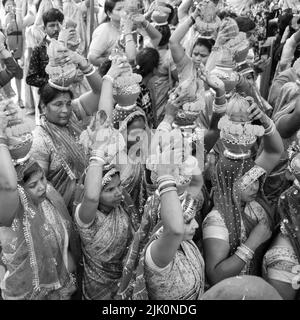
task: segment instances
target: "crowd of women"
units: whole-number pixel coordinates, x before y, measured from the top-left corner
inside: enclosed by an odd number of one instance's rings
[[[107,0],[103,2],[66,0],[3,0],[0,41],[0,56],[3,69],[0,73],[0,240],[1,250],[0,275],[2,300],[115,300],[126,299],[148,300],[281,299],[293,300],[299,298],[300,278],[300,100],[300,59],[297,54],[300,41],[300,7],[298,1],[241,1],[237,7],[233,1],[203,0]],[[25,105],[29,114],[35,114],[35,126],[21,110],[24,106],[20,84],[25,81]],[[262,42],[274,36],[274,50],[265,55]],[[18,93],[15,101],[10,81],[15,80]]]

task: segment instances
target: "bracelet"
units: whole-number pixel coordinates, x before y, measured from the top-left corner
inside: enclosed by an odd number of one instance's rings
[[[91,155],[90,159],[92,159],[94,157],[102,159],[104,159],[104,152],[96,150],[92,150],[94,151],[91,151]]]
[[[268,135],[266,136],[270,135],[274,134],[274,133],[276,129],[275,123],[271,120],[271,122],[269,126],[265,129],[265,131],[264,135]]]
[[[227,108],[227,103],[220,105],[219,105],[215,103],[213,103],[213,107],[212,108],[213,112],[218,114],[225,113]]]
[[[161,196],[166,193],[172,191],[177,191],[177,188],[175,187],[168,187],[170,188],[166,188],[162,190],[159,194]]]
[[[111,76],[107,74],[103,76],[103,80],[105,80],[105,79],[109,81],[113,84],[114,80],[115,79]]]
[[[192,19],[192,24],[194,25],[196,21],[195,20],[193,16],[190,16],[191,21]]]
[[[95,73],[96,69],[93,65],[92,68],[92,70],[88,73],[84,73],[85,76],[88,77]]]
[[[243,248],[249,252],[252,256],[253,258],[254,254],[254,251],[248,247],[244,244],[241,244],[241,248]]]
[[[240,258],[240,259],[246,263],[248,263],[247,257],[241,253],[241,252],[237,250],[234,254]]]
[[[171,175],[161,175],[163,176],[159,176],[157,179],[157,183],[159,184],[164,181],[171,181],[175,182],[175,180],[173,176]]]
[[[134,42],[134,40],[132,39],[127,39],[129,40],[125,40],[126,45],[128,42]]]
[[[92,156],[91,158],[90,156],[89,162],[91,163],[93,161],[100,163],[103,165],[105,164],[105,160],[102,158],[98,156]]]
[[[242,244],[237,248],[237,249],[235,253],[237,256],[245,262],[247,263],[248,261],[252,260],[254,255],[254,251],[247,247],[246,245]]]
[[[225,98],[226,93],[225,95],[225,93],[219,97],[217,96],[215,96],[215,100],[219,100],[223,98]]]
[[[171,181],[166,181],[159,184],[158,189],[160,191],[167,187],[173,186],[171,187],[176,187],[176,183],[175,182],[170,180]]]

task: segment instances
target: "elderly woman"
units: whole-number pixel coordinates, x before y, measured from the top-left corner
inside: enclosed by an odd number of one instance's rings
[[[0,216],[0,239],[2,250],[3,260],[6,270],[1,286],[3,299],[16,300],[69,300],[76,290],[75,276],[77,256],[76,251],[78,247],[72,223],[63,199],[47,181],[43,170],[36,161],[28,157],[20,159],[14,158],[15,168],[7,144],[6,128],[8,122],[14,118],[11,111],[0,110],[0,134],[1,138],[0,149],[1,164],[0,175],[0,199],[1,203]]]
[[[299,163],[300,155],[300,151],[299,144],[294,142],[289,149],[289,168],[295,179],[293,185],[287,190],[283,192],[278,201],[278,209],[281,220],[280,229],[274,241],[264,257],[264,277],[280,294],[285,300],[292,300],[299,299],[299,286],[300,240],[300,235],[299,230],[300,226],[299,209],[300,200],[299,196],[300,188],[300,167]]]
[[[68,208],[72,209],[73,202],[76,189],[76,185],[82,175],[87,164],[87,159],[79,142],[79,137],[81,133],[86,127],[88,123],[88,117],[97,111],[99,101],[101,82],[100,76],[87,61],[77,53],[73,52],[69,55],[62,58],[66,62],[71,59],[73,62],[78,63],[80,68],[87,78],[92,90],[80,96],[78,99],[72,100],[73,96],[71,89],[50,83],[46,84],[40,91],[42,113],[40,125],[36,127],[33,133],[34,137],[31,152],[33,156],[44,170],[47,178],[58,192],[62,195]]]
[[[227,115],[220,120],[219,125],[221,129],[221,137],[226,148],[223,155],[217,163],[214,180],[215,194],[214,198],[215,208],[208,214],[203,223],[203,236],[206,267],[206,273],[210,284],[215,284],[223,279],[241,274],[259,275],[264,251],[264,244],[270,237],[274,222],[273,221],[274,216],[261,190],[264,181],[263,177],[271,171],[279,160],[283,149],[282,142],[273,122],[254,104],[249,103],[246,99],[236,96],[228,106],[227,111],[231,118]],[[250,146],[255,143],[256,137],[263,134],[263,151],[254,162],[251,157]],[[263,127],[251,124],[253,120],[259,120]],[[243,113],[234,111],[235,106],[242,107]],[[241,130],[236,132],[237,126]]]

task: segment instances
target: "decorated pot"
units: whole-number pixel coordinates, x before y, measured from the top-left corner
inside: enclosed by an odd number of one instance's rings
[[[29,152],[31,148],[33,142],[33,138],[31,133],[26,133],[21,136],[17,137],[9,137],[8,140],[8,146],[10,154],[13,160],[17,160],[25,158]]]
[[[232,67],[228,67],[226,66],[222,67],[217,65],[211,72],[211,74],[216,76],[224,82],[226,94],[232,91],[236,86],[238,82],[238,74],[235,72],[234,71]]]

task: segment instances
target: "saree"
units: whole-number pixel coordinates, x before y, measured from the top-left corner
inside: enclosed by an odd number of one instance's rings
[[[147,250],[153,241],[159,238],[163,230],[161,227],[151,238],[142,256],[145,265],[144,268],[144,274],[146,287],[149,300],[196,300],[200,298],[204,291],[205,278],[204,271],[204,261],[197,247],[193,241],[183,241],[180,245],[180,249],[177,251],[173,260],[167,267],[160,271],[152,269],[144,260]]]
[[[132,111],[126,112],[115,109],[113,115],[114,127],[119,126],[118,129],[126,140],[128,135],[127,128],[129,123],[138,117],[143,117],[145,124],[145,130],[135,137],[136,141],[133,141],[131,147],[128,140],[127,164],[121,165],[121,172],[120,176],[122,185],[131,198],[135,207],[137,212],[135,216],[135,225],[139,225],[144,211],[144,206],[149,196],[149,188],[151,188],[146,180],[147,170],[145,166],[145,157],[148,153],[147,147],[149,144],[151,132],[148,126],[146,116],[143,110],[136,106]]]
[[[130,217],[123,207],[119,206],[115,208],[107,215],[97,210],[95,219],[89,224],[84,224],[79,217],[80,204],[75,211],[75,220],[82,242],[83,262],[84,266],[83,285],[83,297],[87,300],[109,300],[114,298],[118,288],[118,283],[122,274],[123,267],[122,263],[132,238],[132,229]]]
[[[43,116],[41,119],[41,124],[37,126],[33,133],[34,136],[33,143],[31,150],[31,155],[39,162],[42,167],[47,167],[48,169],[47,179],[62,196],[69,209],[72,209],[72,205],[74,200],[74,194],[76,191],[76,184],[84,172],[87,165],[87,157],[82,146],[78,142],[79,137],[84,127],[84,121],[80,122],[74,113],[73,113],[67,126],[63,127],[58,126],[49,122]]]
[[[255,173],[260,171],[260,167],[256,166],[254,161],[250,158],[242,160],[232,160],[222,155],[217,164],[213,182],[215,208],[220,214],[225,223],[226,228],[228,231],[228,238],[230,249],[230,256],[234,253],[239,245],[247,239],[253,229],[259,221],[251,215],[245,213],[246,209],[242,208],[241,194],[238,183],[243,176],[251,170]],[[275,215],[263,193],[262,189],[263,181],[263,177],[259,177],[260,185],[260,189],[255,200],[265,213],[265,217],[269,222],[271,230],[274,226],[274,221]],[[257,249],[247,271],[247,274],[258,275],[260,274],[262,258],[268,243],[266,242]]]
[[[152,196],[148,198],[139,228],[135,233],[124,262],[124,266],[122,276],[119,284],[119,288],[116,299],[123,300],[149,300],[149,295],[147,285],[145,269],[145,253],[148,246],[154,239],[158,230],[162,227],[162,222],[160,216],[160,198],[158,192],[155,192]],[[202,289],[198,292],[199,284],[199,277],[194,276],[198,278],[196,287],[191,293],[186,295],[186,298],[190,297],[197,299],[195,292],[200,293]],[[193,242],[193,248],[189,247],[190,253],[197,251],[196,257],[202,256],[198,249]],[[186,192],[183,198],[180,198],[181,202],[186,198],[187,194]],[[200,261],[196,262],[197,266],[202,265]],[[198,207],[199,203],[194,202]],[[178,265],[182,261],[178,261]],[[199,287],[202,288],[202,283]],[[199,270],[203,270],[201,267]]]
[[[300,239],[295,230],[297,226],[295,222],[299,213],[300,201],[300,187],[299,183],[295,181],[293,185],[290,188],[283,192],[278,201],[278,209],[281,220],[281,225],[279,235],[274,244],[264,256],[263,267],[263,274],[265,279],[271,279],[290,284],[297,291],[296,298],[298,301],[300,298],[299,281],[299,271],[298,271],[300,260]]]
[[[297,133],[288,138],[282,138],[284,146],[284,151],[279,162],[268,177],[265,182],[264,191],[269,201],[277,203],[279,195],[291,186],[291,182],[286,173],[286,171],[288,164],[288,157],[287,150],[290,144],[297,139]],[[281,119],[281,118],[293,112],[295,108],[300,94],[299,87],[295,82],[288,82],[282,86],[278,94],[276,101],[272,118],[274,122],[276,126]]]
[[[78,239],[74,231],[73,225],[63,200],[54,188],[48,184],[46,198],[38,208],[33,205],[25,191],[19,184],[18,189],[20,197],[21,205],[14,219],[11,227],[0,227],[0,237],[3,254],[2,259],[7,269],[5,276],[1,283],[2,295],[4,299],[15,300],[62,300],[69,299],[76,289],[75,277],[67,269],[70,262],[68,253],[68,249],[70,248],[76,263],[79,257],[78,246]]]

